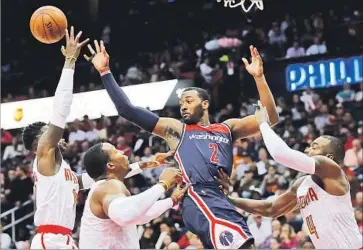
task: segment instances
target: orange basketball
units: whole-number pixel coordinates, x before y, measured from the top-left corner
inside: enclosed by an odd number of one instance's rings
[[[43,6],[35,11],[31,17],[30,22],[30,29],[33,36],[38,40],[43,43],[50,44],[55,43],[62,39],[65,34],[65,30],[67,27],[67,19],[64,13],[59,9],[53,6]]]

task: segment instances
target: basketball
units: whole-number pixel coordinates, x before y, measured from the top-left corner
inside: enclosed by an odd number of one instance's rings
[[[43,6],[35,11],[31,17],[30,22],[30,29],[33,36],[39,41],[43,43],[50,44],[57,42],[63,38],[65,34],[65,30],[67,27],[67,19],[64,13],[60,9],[53,6]]]

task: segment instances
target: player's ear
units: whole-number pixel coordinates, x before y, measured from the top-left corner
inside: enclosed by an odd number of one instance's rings
[[[207,110],[209,107],[209,101],[208,100],[204,100],[203,102],[202,100],[202,106],[203,110]]]
[[[334,160],[334,156],[331,154],[328,154],[325,156],[331,159]]]
[[[114,169],[115,167],[115,165],[114,164],[109,162],[108,164],[107,162],[107,168],[110,169]]]

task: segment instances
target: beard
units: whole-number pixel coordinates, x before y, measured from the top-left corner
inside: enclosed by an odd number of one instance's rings
[[[202,104],[199,104],[195,109],[193,114],[192,114],[188,117],[187,118],[183,118],[184,123],[189,124],[187,125],[197,124],[201,119],[203,117],[204,111],[202,107]]]

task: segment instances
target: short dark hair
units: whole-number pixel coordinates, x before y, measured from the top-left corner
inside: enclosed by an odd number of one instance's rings
[[[91,178],[95,179],[103,175],[106,171],[106,166],[109,161],[109,157],[107,153],[103,150],[102,149],[102,143],[98,143],[88,149],[85,154],[83,160],[85,168],[88,174]]]
[[[195,91],[199,94],[198,95],[202,100],[203,101],[205,100],[210,101],[210,97],[207,90],[201,88],[195,87],[188,87],[183,90],[182,94],[187,91]]]
[[[338,138],[333,136],[327,135],[323,135],[322,137],[329,140],[334,157],[335,163],[336,161],[339,165],[340,164],[344,161],[345,153],[344,145],[342,141]]]
[[[35,122],[25,127],[22,132],[22,137],[23,143],[26,149],[30,151],[34,150],[33,149],[33,144],[36,139],[39,135],[41,131],[41,128],[47,124],[43,122]]]

